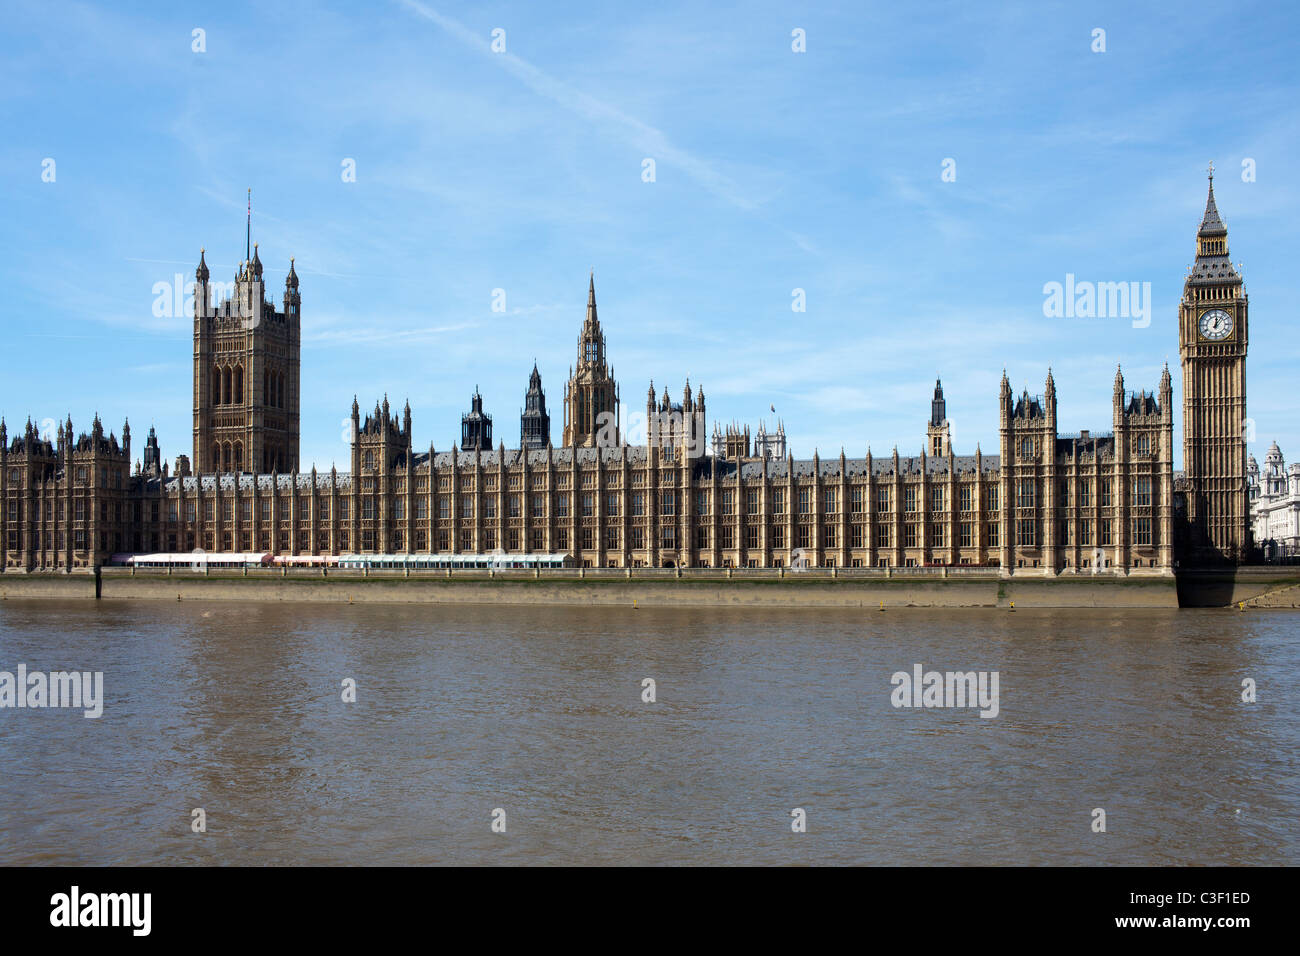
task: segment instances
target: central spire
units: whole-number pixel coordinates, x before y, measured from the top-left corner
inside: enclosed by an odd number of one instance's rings
[[[586,313],[585,326],[599,328],[594,288],[594,268],[589,276],[589,292]]]
[[[590,273],[586,314],[578,342],[578,361],[566,386],[563,443],[566,447],[594,446],[599,443],[617,445],[619,412],[617,387],[606,361],[605,340],[597,315],[593,269]]]

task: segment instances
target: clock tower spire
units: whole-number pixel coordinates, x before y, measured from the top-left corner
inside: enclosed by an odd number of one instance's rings
[[[1250,548],[1248,495],[1246,477],[1246,369],[1248,306],[1241,275],[1230,261],[1226,229],[1216,205],[1211,163],[1205,212],[1196,236],[1196,258],[1186,278],[1179,310],[1179,348],[1182,374],[1184,466],[1187,488],[1187,511],[1190,528],[1189,559],[1197,562],[1244,561]]]

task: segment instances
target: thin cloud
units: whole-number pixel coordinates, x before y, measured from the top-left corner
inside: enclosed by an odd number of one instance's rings
[[[742,194],[738,185],[703,160],[672,144],[662,131],[590,95],[571,87],[510,52],[492,53],[489,40],[471,30],[458,21],[443,15],[417,0],[399,0],[407,8],[435,24],[465,46],[489,55],[536,93],[549,99],[564,108],[594,122],[604,122],[650,156],[681,168],[693,179],[713,194],[742,210],[756,211],[759,205]]]

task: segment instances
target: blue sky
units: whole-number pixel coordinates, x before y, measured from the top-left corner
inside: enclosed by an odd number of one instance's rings
[[[1122,361],[1129,388],[1154,388],[1167,360],[1179,395],[1176,310],[1213,159],[1218,203],[1250,294],[1249,406],[1259,458],[1271,439],[1300,459],[1294,403],[1300,87],[1296,8],[1290,4],[861,4],[429,4],[413,2],[172,5],[8,3],[0,48],[0,175],[5,183],[0,232],[1,409],[11,427],[70,414],[80,429],[97,410],[114,430],[129,416],[137,442],[156,424],[166,458],[191,449],[191,322],[153,314],[155,283],[192,276],[202,245],[215,278],[231,279],[244,252],[245,188],[253,187],[253,231],[277,302],[291,254],[302,280],[302,461],[346,465],[345,419],[352,401],[411,400],[417,445],[451,446],[476,384],[507,445],[518,443],[518,415],[534,357],[542,373],[559,443],[563,383],[575,358],[590,268],[623,402],[640,411],[650,379],[679,398],[685,378],[705,389],[711,421],[783,419],[796,456],[920,451],[935,376],[943,376],[957,452],[997,451],[997,389],[1004,366],[1016,391],[1039,392],[1050,364],[1058,387],[1061,432],[1110,429],[1113,369]],[[1151,325],[1136,329],[1129,318],[1045,318],[1043,285],[1070,274],[1081,280],[1151,282]],[[806,31],[806,53],[791,51],[793,29]],[[793,289],[806,290],[806,312],[791,311]],[[505,53],[491,52],[492,30],[505,30]],[[1106,52],[1092,52],[1094,28],[1105,29]],[[655,182],[642,181],[643,159],[655,159]],[[506,291],[506,312],[491,311],[496,288]],[[205,30],[206,52],[192,51],[194,29]],[[55,160],[55,182],[42,182],[43,160]],[[355,183],[340,175],[346,159],[356,161]],[[955,181],[941,179],[946,158],[955,159]]]

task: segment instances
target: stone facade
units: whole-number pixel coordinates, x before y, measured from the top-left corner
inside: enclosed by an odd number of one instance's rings
[[[1174,488],[1173,388],[1167,367],[1155,391],[1129,391],[1116,371],[1109,431],[1065,436],[1057,430],[1057,389],[1049,370],[1042,395],[1013,394],[1005,371],[1000,385],[998,454],[956,454],[941,382],[917,431],[922,453],[795,458],[786,451],[784,426],[750,444],[748,430],[732,427],[708,448],[703,390],[684,386],[681,404],[647,393],[648,439],[631,446],[619,429],[618,397],[591,281],[577,364],[565,386],[563,444],[553,448],[536,366],[521,423],[521,449],[492,448],[484,430],[476,430],[469,448],[416,448],[409,404],[398,419],[384,398],[364,420],[354,399],[350,472],[297,471],[298,285],[291,266],[283,310],[249,330],[231,310],[211,321],[196,316],[194,463],[179,454],[170,475],[152,431],[143,460],[132,475],[129,425],[120,443],[97,421],[74,441],[71,420],[59,426],[57,444],[42,439],[31,424],[10,442],[0,421],[0,567],[9,571],[87,568],[125,552],[236,552],[293,555],[430,552],[542,552],[571,554],[581,567],[853,567],[997,566],[1006,574],[1170,573],[1176,562],[1175,540],[1234,546],[1237,518],[1228,465],[1205,447],[1224,440],[1222,422],[1208,418],[1208,380],[1227,384],[1233,418],[1244,405],[1244,296],[1213,259],[1191,280],[1182,305],[1186,428],[1184,448],[1199,449],[1186,478],[1187,496]],[[1186,321],[1227,301],[1240,319],[1239,343],[1188,343]],[[1197,249],[1219,257],[1212,192]],[[261,267],[255,253],[235,283],[260,283]],[[1247,508],[1244,456],[1239,507]],[[240,402],[227,421],[227,393]],[[196,276],[205,288],[208,270],[202,260]],[[1206,361],[1219,375],[1197,378]],[[468,419],[483,412],[478,396]],[[260,459],[273,467],[249,470]]]
[[[527,551],[572,553],[582,565],[596,567],[917,567],[927,565],[990,565],[1048,573],[1106,568],[1169,570],[1172,566],[1172,398],[1167,370],[1157,395],[1126,393],[1117,373],[1112,432],[1063,436],[1056,431],[1056,392],[1049,374],[1044,395],[1014,397],[1002,377],[1000,455],[872,455],[803,459],[689,454],[689,444],[437,451],[415,449],[409,404],[398,421],[385,400],[362,420],[354,402],[351,473],[129,475],[129,443],[103,437],[99,424],[73,444],[62,426],[57,450],[28,432],[4,451],[1,495],[7,502],[5,568],[22,569],[89,567],[119,552],[271,552],[282,554]]]
[[[1278,444],[1273,441],[1266,455],[1262,473],[1253,455],[1249,458],[1247,473],[1253,535],[1265,558],[1272,560],[1300,556],[1300,463],[1294,463],[1288,468]]]

